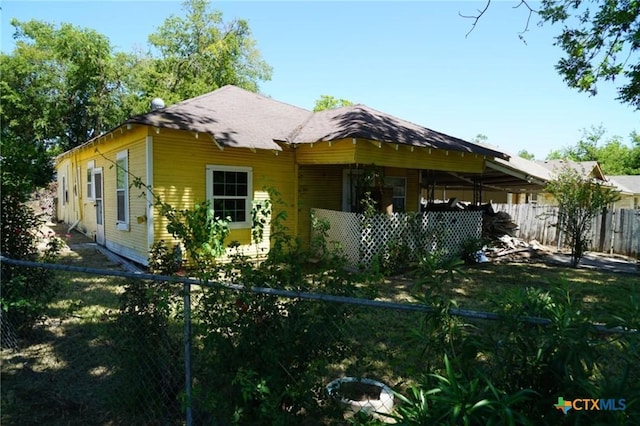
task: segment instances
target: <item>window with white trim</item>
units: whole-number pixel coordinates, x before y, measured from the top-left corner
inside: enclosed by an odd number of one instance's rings
[[[93,175],[93,171],[95,167],[95,162],[92,160],[88,162],[87,167],[87,178],[86,197],[88,200],[92,200],[95,198],[94,179]]]
[[[394,212],[406,212],[406,177],[385,177],[385,185],[392,187],[393,191],[392,195],[393,209]]]
[[[120,151],[116,156],[116,207],[117,214],[116,218],[117,228],[120,230],[129,230],[129,200],[128,177],[128,151]]]
[[[252,183],[252,168],[248,167],[244,167],[213,165],[208,165],[206,168],[206,188],[207,198],[210,202],[216,218],[229,220],[229,228],[244,228],[251,227]]]

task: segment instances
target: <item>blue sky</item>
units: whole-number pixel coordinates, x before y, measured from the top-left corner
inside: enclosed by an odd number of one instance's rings
[[[480,133],[488,136],[488,142],[512,153],[525,149],[542,159],[552,150],[573,144],[581,137],[582,129],[602,125],[607,131],[607,136],[620,135],[628,142],[628,134],[634,129],[640,131],[640,114],[615,100],[615,86],[602,83],[595,98],[568,88],[553,67],[562,53],[553,43],[553,37],[561,28],[551,26],[539,27],[533,19],[523,42],[517,37],[526,25],[527,11],[522,8],[514,9],[517,2],[495,1],[472,33],[466,36],[473,22],[458,15],[475,13],[485,2],[457,2],[413,1],[404,2],[343,1],[217,1],[212,6],[222,12],[225,19],[240,18],[247,19],[262,56],[273,68],[272,80],[261,84],[261,92],[278,100],[310,109],[321,95],[325,94],[363,104],[438,131],[469,140]],[[118,50],[147,49],[147,36],[156,30],[170,14],[183,14],[179,1],[27,1],[4,0],[1,4],[2,51],[8,53],[13,49],[11,19],[25,20],[36,19],[57,23],[66,22],[94,29],[106,35]]]

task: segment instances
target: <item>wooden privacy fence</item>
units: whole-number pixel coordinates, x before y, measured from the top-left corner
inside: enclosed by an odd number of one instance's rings
[[[594,251],[620,254],[635,257],[640,257],[640,209],[610,209],[603,213],[597,215],[593,220],[589,238],[590,242],[589,250]],[[557,246],[560,235],[557,225],[558,208],[554,206],[530,204],[493,204],[494,212],[502,211],[507,212],[518,227],[515,235],[525,241],[536,240],[544,245]]]

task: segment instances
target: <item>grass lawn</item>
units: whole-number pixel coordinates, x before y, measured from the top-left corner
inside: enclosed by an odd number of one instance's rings
[[[50,306],[46,318],[34,328],[30,335],[20,340],[18,351],[3,348],[1,373],[2,387],[1,425],[61,425],[106,424],[112,415],[108,404],[114,393],[111,372],[113,342],[108,339],[110,322],[119,307],[118,297],[122,290],[122,279],[65,272],[58,272],[58,277],[62,284],[62,290]],[[59,262],[75,266],[109,269],[117,269],[114,265],[94,248],[85,244],[89,241],[80,234],[74,233],[66,240],[74,249],[65,248]]]
[[[594,323],[598,323],[604,315],[618,312],[620,306],[628,305],[633,290],[639,282],[639,275],[608,272],[590,269],[572,268],[541,263],[488,263],[472,266],[464,266],[452,285],[446,286],[443,297],[456,302],[458,308],[486,312],[497,312],[499,303],[510,293],[520,292],[529,287],[546,291],[557,285],[566,285],[575,299],[582,303],[585,315]],[[425,338],[420,336],[420,325],[425,321],[425,314],[412,312],[357,309],[358,313],[350,322],[354,348],[359,348],[352,357],[346,360],[335,373],[356,376],[364,376],[381,380],[399,389],[404,389],[414,381],[411,377],[417,377],[439,361],[425,351]],[[416,297],[421,291],[414,271],[400,276],[387,278],[379,286],[378,299],[397,302],[418,303]],[[483,320],[462,320],[478,327],[492,325],[493,321]],[[615,346],[611,346],[611,350],[616,350]]]
[[[584,302],[586,311],[596,319],[600,314],[610,312],[620,303],[626,303],[634,286],[640,284],[640,274],[629,274],[579,268],[578,269],[542,263],[485,263],[472,266],[465,266],[453,284],[447,288],[447,297],[456,301],[460,308],[481,311],[491,311],[495,309],[494,301],[509,292],[518,291],[528,287],[546,289],[565,282],[575,296]],[[418,278],[413,272],[405,275],[386,279],[380,287],[379,297],[384,300],[416,302],[415,296],[421,290],[415,285]]]
[[[114,342],[109,339],[108,329],[117,313],[124,282],[120,279],[72,273],[59,273],[64,289],[50,307],[49,316],[26,338],[21,340],[19,351],[2,349],[2,425],[43,424],[114,424],[113,399],[118,393],[111,371]],[[567,280],[574,294],[583,300],[588,314],[596,320],[602,313],[615,311],[620,304],[627,303],[633,285],[638,282],[638,276],[546,265],[541,263],[513,263],[509,264],[485,264],[463,268],[466,273],[446,289],[447,296],[457,302],[460,308],[484,311],[493,311],[493,301],[505,292],[531,287],[546,289],[561,280]],[[392,385],[404,386],[409,382],[408,376],[421,369],[424,363],[420,348],[412,344],[412,333],[423,318],[423,314],[355,307],[348,325],[354,352],[339,365],[331,366],[330,380],[339,374],[373,376]],[[414,285],[418,278],[409,274],[385,279],[379,283],[378,300],[416,302],[415,296],[421,290]],[[86,267],[117,268],[74,233],[70,236],[75,249],[64,251],[61,262]]]

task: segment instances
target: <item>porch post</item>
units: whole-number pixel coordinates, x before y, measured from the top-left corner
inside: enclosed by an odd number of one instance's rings
[[[478,174],[475,174],[473,178],[473,204],[476,205],[480,205],[482,202],[482,175]]]

